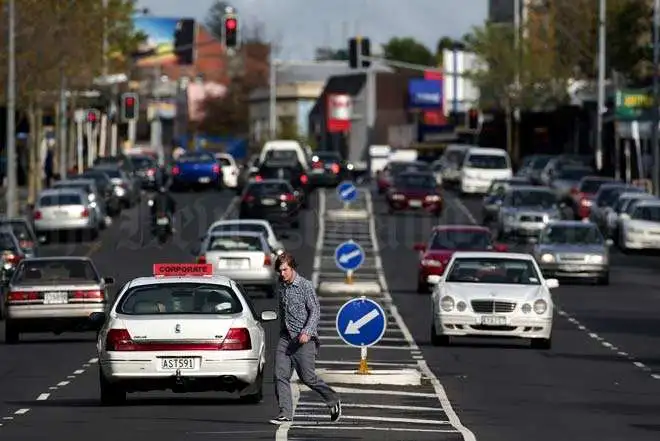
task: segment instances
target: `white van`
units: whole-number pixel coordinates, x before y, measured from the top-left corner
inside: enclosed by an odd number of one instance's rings
[[[479,193],[486,193],[494,180],[510,179],[513,175],[511,163],[508,153],[504,150],[496,148],[491,148],[473,147],[468,150],[463,161],[461,169],[460,186],[461,193],[466,193],[470,194]]]
[[[305,170],[309,168],[308,158],[304,148],[298,141],[292,140],[273,140],[265,143],[260,153],[259,159],[259,163],[262,163],[269,158],[274,157],[277,159],[283,159],[286,157],[295,157]]]

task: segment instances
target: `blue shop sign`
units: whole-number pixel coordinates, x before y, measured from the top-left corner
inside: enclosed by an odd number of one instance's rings
[[[419,109],[441,109],[443,104],[442,87],[442,80],[411,79],[409,82],[408,90],[409,94],[409,107]]]

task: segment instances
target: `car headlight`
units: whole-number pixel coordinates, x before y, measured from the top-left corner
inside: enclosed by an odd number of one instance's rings
[[[546,254],[548,253],[541,255],[541,261],[545,263],[551,263],[555,261],[555,256],[551,254]]]
[[[347,168],[348,170],[352,170],[354,169],[354,165],[352,163],[348,163],[350,164],[347,164]]]
[[[522,306],[522,308],[521,309],[523,313],[528,314],[532,311],[532,307],[530,304],[526,303]]]
[[[461,301],[459,301],[456,306],[457,310],[460,312],[462,312],[466,310],[467,306],[465,302]]]
[[[546,301],[542,299],[541,299],[534,301],[533,308],[534,312],[538,314],[543,314],[547,311],[548,307],[548,305]]]
[[[587,262],[585,263],[596,264],[603,263],[604,259],[604,256],[600,255],[587,255],[585,261]]]
[[[453,310],[454,308],[454,301],[452,297],[448,296],[444,296],[441,300],[440,303],[440,307],[441,307],[443,311],[449,312]]]

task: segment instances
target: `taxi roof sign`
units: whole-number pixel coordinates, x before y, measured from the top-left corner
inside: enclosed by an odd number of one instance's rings
[[[181,263],[161,263],[153,265],[153,275],[163,277],[167,276],[170,277],[199,276],[213,276],[213,264]]]

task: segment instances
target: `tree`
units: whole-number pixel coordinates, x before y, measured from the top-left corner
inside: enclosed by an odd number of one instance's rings
[[[398,61],[427,66],[435,66],[435,55],[425,46],[421,43],[410,37],[393,38],[383,45],[383,55],[385,59],[393,61]]]
[[[436,59],[437,65],[442,66],[443,64],[443,54],[445,50],[457,49],[458,50],[465,50],[466,45],[463,41],[459,41],[455,40],[450,37],[444,36],[439,39],[436,48],[436,53],[435,57]]]

